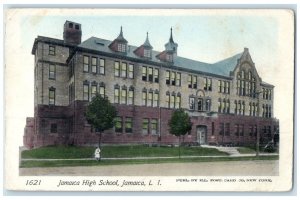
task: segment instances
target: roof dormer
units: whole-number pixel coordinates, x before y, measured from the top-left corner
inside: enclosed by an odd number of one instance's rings
[[[162,52],[157,55],[156,57],[162,61],[169,62],[171,62],[171,64],[174,60],[174,58],[177,54],[177,50],[178,44],[174,42],[172,33],[172,29],[171,27],[171,32],[170,37],[168,43],[165,44],[165,51]]]
[[[151,45],[149,41],[148,35],[148,31],[147,34],[146,39],[144,43],[144,44],[137,48],[134,52],[137,56],[142,57],[147,59],[151,59],[152,55],[152,51],[153,47]]]
[[[173,54],[177,55],[177,50],[178,44],[174,42],[172,33],[172,29],[171,27],[171,32],[169,40],[169,42],[165,44],[165,51],[166,51]]]
[[[109,45],[110,49],[116,52],[126,53],[127,51],[127,43],[128,43],[126,39],[124,38],[123,33],[122,27],[121,25],[120,33],[118,37]]]

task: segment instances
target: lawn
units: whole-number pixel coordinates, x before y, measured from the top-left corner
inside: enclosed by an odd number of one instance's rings
[[[123,146],[102,146],[101,156],[104,158],[108,158],[145,157],[174,157],[178,156],[178,147],[152,147],[140,145],[129,145]],[[22,151],[22,158],[47,159],[65,159],[88,158],[93,158],[95,149],[95,147],[76,147],[72,146],[68,147],[64,146],[51,146],[47,147],[43,147],[36,149]],[[212,148],[192,147],[181,147],[181,156],[225,156],[229,154],[222,152]]]
[[[257,157],[253,156],[254,157],[212,157],[190,158],[184,158],[178,159],[180,158],[158,159],[145,159],[123,160],[102,160],[98,162],[94,160],[65,160],[47,161],[43,160],[39,161],[38,160],[34,161],[22,161],[20,166],[21,168],[42,167],[52,167],[75,166],[93,166],[97,165],[101,166],[106,165],[111,165],[134,164],[149,164],[170,163],[174,163],[197,162],[207,162],[230,161],[237,161],[266,160],[278,160],[280,156],[261,156]]]
[[[252,148],[248,147],[240,147],[236,149],[238,150],[237,151],[241,154],[251,154],[256,153],[256,150]]]

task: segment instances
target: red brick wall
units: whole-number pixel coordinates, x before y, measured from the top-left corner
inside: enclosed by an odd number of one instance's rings
[[[98,135],[92,129],[90,125],[86,122],[84,114],[87,102],[77,101],[66,107],[60,106],[46,106],[39,105],[35,110],[35,119],[31,118],[27,121],[24,138],[24,146],[37,147],[49,145],[65,144],[84,145],[98,145]],[[178,138],[170,134],[168,123],[172,114],[172,110],[165,108],[154,108],[142,106],[135,106],[115,105],[118,111],[118,115],[123,119],[123,131],[120,133],[115,133],[114,129],[107,130],[102,135],[102,143],[107,144],[127,144],[131,143],[142,144],[178,144]],[[202,116],[190,117],[193,124],[192,131],[181,139],[182,142],[197,142],[197,126],[207,126],[207,144],[232,144],[236,145],[255,144],[257,137],[249,135],[249,125],[257,125],[259,131],[262,136],[267,137],[263,132],[263,126],[272,126],[271,138],[274,133],[274,126],[278,126],[278,121],[273,119],[268,119],[246,116],[242,116],[219,114],[215,114],[209,117]],[[142,133],[143,118],[147,118],[151,122],[151,119],[158,119],[158,134],[155,135],[151,134],[151,123],[149,125],[149,134]],[[220,123],[230,123],[230,135],[220,135]],[[125,133],[125,117],[131,117],[133,121],[132,133]],[[235,124],[244,124],[244,136],[235,136]],[[57,133],[51,133],[50,129],[52,123],[57,124]],[[214,133],[212,133],[212,121],[214,124]],[[35,127],[37,131],[35,135]]]

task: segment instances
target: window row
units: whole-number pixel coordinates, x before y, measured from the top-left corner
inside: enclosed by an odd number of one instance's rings
[[[83,72],[90,72],[96,74],[105,74],[105,60],[102,58],[86,56],[83,56]]]
[[[142,105],[145,106],[154,107],[158,107],[159,103],[159,92],[160,91],[156,90],[155,91],[151,89],[148,91],[144,88],[142,92]]]
[[[225,81],[219,80],[218,83],[219,93],[223,93],[228,94],[230,93],[230,83],[229,81]]]
[[[133,133],[133,118],[131,117],[116,117],[115,120],[114,125],[115,123],[114,128],[116,133]],[[142,123],[142,134],[150,134],[157,135],[158,133],[158,119],[155,119],[143,118]]]
[[[211,109],[211,100],[210,98],[196,97],[191,96],[190,98],[189,96],[189,108],[190,110],[205,111],[210,111]]]
[[[204,90],[207,91],[212,91],[212,78],[209,78],[205,77]]]
[[[221,100],[223,99],[218,99],[218,112],[221,113],[230,113],[230,101],[229,99],[225,99]]]
[[[133,105],[134,103],[134,88],[132,86],[127,89],[126,85],[125,87],[124,85],[121,89],[117,84],[114,89],[114,103],[121,104]]]
[[[169,93],[171,92],[167,92],[166,95],[166,104],[168,108],[177,108],[175,109],[181,108],[181,94],[179,93],[177,93],[177,96],[175,92]]]
[[[159,70],[156,68],[143,66],[142,69],[142,80],[145,81],[153,82],[158,83],[159,81]]]
[[[123,122],[123,117],[116,117],[115,119],[115,123],[113,124],[115,124],[114,128],[116,133],[124,133],[122,132],[128,133],[132,133],[133,121],[132,117],[125,117],[125,119]],[[126,128],[125,129],[125,130],[122,129]]]
[[[188,75],[188,88],[198,89],[197,88],[197,76],[193,75]]]
[[[235,114],[244,115],[245,115],[245,102],[243,101],[236,101],[235,99],[234,103],[235,107],[234,111],[235,109]]]
[[[219,126],[219,135],[225,136],[223,135],[229,136],[230,134],[230,123],[220,123]]]
[[[97,95],[95,94],[98,93],[103,97],[105,97],[105,85],[102,81],[99,85],[95,82],[92,82],[91,84],[87,81],[86,80],[83,84],[83,100],[88,101],[92,100],[93,97]]]
[[[247,76],[244,70],[242,70],[242,71],[238,73],[237,84],[237,94],[241,96],[249,96],[255,98],[257,95],[258,94],[256,90],[256,81],[254,76],[253,76],[251,71],[248,72],[248,74]]]
[[[272,116],[272,109],[271,105],[265,104],[263,104],[262,107],[262,117],[269,118],[273,117]]]
[[[134,65],[130,63],[115,61],[114,66],[114,73],[115,77],[131,78],[132,80],[134,77]]]
[[[181,86],[181,73],[167,70],[166,73],[166,84],[169,85],[177,86]]]
[[[263,93],[262,91],[263,95],[263,99],[270,100],[272,99],[272,90],[270,89],[263,88]]]
[[[249,106],[249,116],[257,116],[258,114],[258,104],[256,103],[251,102],[253,103],[251,103],[250,101]]]

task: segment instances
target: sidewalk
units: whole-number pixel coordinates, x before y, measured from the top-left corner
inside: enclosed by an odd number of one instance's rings
[[[114,158],[101,158],[101,160],[142,160],[161,159],[171,159],[178,158],[178,156],[175,156],[171,157],[132,157]],[[209,157],[213,158],[217,158],[240,157],[253,157],[257,155],[255,154],[231,154],[233,155],[223,156],[181,156],[181,158],[209,158]],[[95,160],[95,158],[73,158],[71,159],[22,159],[22,161],[52,161],[69,160]],[[260,153],[259,156],[272,156],[277,155],[279,154],[273,153]]]

